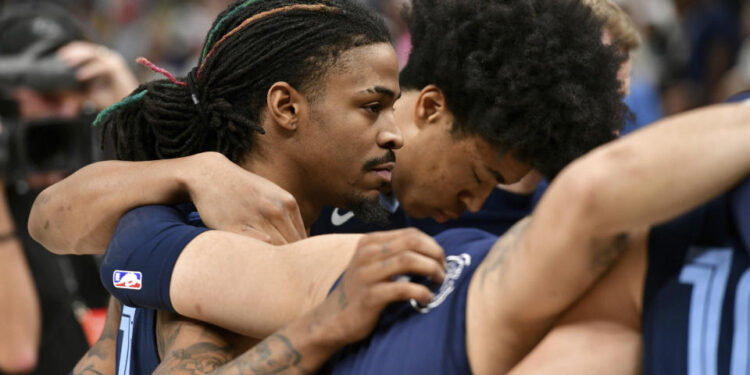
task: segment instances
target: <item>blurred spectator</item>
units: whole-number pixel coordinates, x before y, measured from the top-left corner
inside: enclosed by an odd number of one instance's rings
[[[728,4],[718,0],[676,0],[676,6],[684,27],[690,48],[690,57],[687,69],[687,79],[696,85],[696,89],[700,92],[700,104],[705,104],[714,99],[716,89],[720,79],[735,63],[740,42],[739,38],[738,19]]]
[[[730,71],[725,74],[720,83],[714,99],[716,101],[721,101],[737,93],[750,89],[750,3],[744,3],[741,8],[741,15],[740,22],[743,40],[738,55],[738,59],[736,64]]]
[[[54,374],[70,370],[89,346],[84,332],[90,307],[103,307],[107,296],[100,284],[96,263],[92,257],[58,257],[48,252],[30,238],[26,230],[29,210],[38,192],[92,159],[93,144],[90,123],[95,112],[118,101],[137,87],[137,83],[121,56],[103,46],[86,42],[85,28],[60,8],[47,5],[25,3],[2,7],[0,17],[0,153],[4,162],[0,170],[0,372]]]

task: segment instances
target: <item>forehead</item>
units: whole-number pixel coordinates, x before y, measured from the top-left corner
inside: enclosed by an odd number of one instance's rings
[[[378,43],[349,49],[341,54],[334,65],[329,70],[325,83],[329,94],[339,93],[344,94],[364,91],[378,87],[384,88],[396,94],[399,92],[398,75],[398,65],[395,51],[389,43]]]
[[[474,156],[477,161],[482,164],[482,168],[488,173],[494,176],[498,177],[499,182],[510,184],[519,181],[531,170],[530,166],[517,160],[510,152],[502,153],[492,146],[486,141],[479,136],[475,135],[465,136],[465,141],[471,144]]]

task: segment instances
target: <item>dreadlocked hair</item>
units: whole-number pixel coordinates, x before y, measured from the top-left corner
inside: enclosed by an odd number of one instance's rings
[[[148,160],[180,157],[207,151],[217,151],[238,164],[252,151],[256,133],[263,133],[261,118],[268,89],[277,81],[287,82],[314,100],[317,84],[336,62],[341,53],[356,47],[389,42],[389,34],[382,20],[364,8],[348,0],[244,0],[235,2],[219,15],[208,33],[199,65],[186,80],[179,81],[167,72],[146,64],[170,78],[150,82],[139,87],[128,98],[103,112],[98,121],[104,127],[105,141],[111,142],[119,160]]]
[[[448,107],[455,116],[454,133],[480,136],[501,152],[509,152],[518,160],[530,165],[548,177],[553,177],[569,162],[593,148],[614,138],[614,132],[622,127],[630,113],[623,102],[617,72],[625,57],[613,47],[602,45],[602,23],[580,0],[414,0],[407,20],[414,48],[400,77],[402,89],[421,89],[430,84],[438,86],[445,94]]]

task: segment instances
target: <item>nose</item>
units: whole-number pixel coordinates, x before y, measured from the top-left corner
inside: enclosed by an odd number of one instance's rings
[[[389,115],[385,116],[383,120],[385,124],[378,133],[376,141],[380,147],[388,149],[400,149],[403,145],[403,139],[401,131],[395,122],[394,116],[391,112]]]
[[[478,212],[482,207],[484,203],[495,187],[494,184],[487,183],[480,187],[475,189],[467,190],[463,190],[459,193],[458,198],[461,203],[466,207],[466,209],[473,213]]]

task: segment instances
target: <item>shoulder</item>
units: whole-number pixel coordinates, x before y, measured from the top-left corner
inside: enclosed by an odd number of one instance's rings
[[[112,239],[107,248],[118,247],[138,247],[156,239],[161,241],[173,238],[182,242],[182,238],[193,238],[208,229],[200,225],[195,225],[189,217],[192,211],[182,206],[151,205],[139,207],[128,212],[119,221]]]

